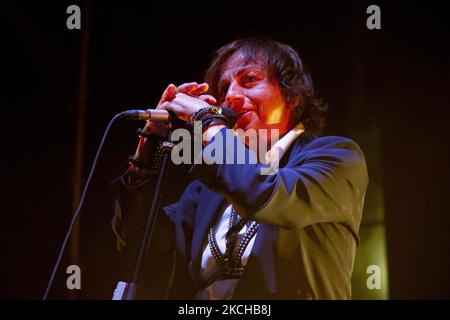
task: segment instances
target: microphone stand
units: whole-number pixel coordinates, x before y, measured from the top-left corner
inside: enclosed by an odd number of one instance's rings
[[[132,282],[130,283],[119,281],[114,292],[113,300],[134,300],[136,296],[137,286],[140,278],[142,265],[148,247],[152,237],[158,214],[161,197],[162,186],[168,166],[171,151],[174,145],[171,141],[171,131],[169,130],[166,140],[163,144],[163,150],[164,154],[155,190],[144,233],[141,243],[133,275]]]

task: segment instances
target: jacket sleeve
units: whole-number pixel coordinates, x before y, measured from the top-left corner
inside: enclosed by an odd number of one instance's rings
[[[161,158],[159,147],[163,139],[156,135],[151,135],[140,150],[148,160],[148,166],[141,174],[144,180],[138,184],[130,184],[131,173],[130,168],[121,176],[112,182],[111,186],[115,201],[114,206],[114,216],[112,220],[112,228],[116,236],[118,250],[124,253],[136,253],[139,248],[145,228],[151,205],[156,184],[158,172],[160,168]],[[169,229],[166,233],[170,233],[170,227],[167,222],[168,220],[164,215],[158,214],[158,228]]]
[[[173,223],[175,234],[175,248],[171,281],[169,287],[169,297],[175,299],[193,299],[195,296],[195,287],[192,276],[190,273],[189,265],[191,261],[191,248],[197,212],[197,206],[199,202],[199,196],[202,192],[203,184],[197,180],[190,184],[185,190],[178,202],[163,209]]]
[[[151,177],[139,185],[134,186],[127,184],[128,170],[124,175],[113,181],[111,185],[115,199],[114,214],[112,221],[112,228],[116,236],[118,249],[123,253],[127,253],[134,254],[138,252],[145,228],[155,188],[156,177]],[[173,224],[167,216],[161,212],[159,212],[153,236],[154,241],[152,241],[151,252],[157,255],[157,256],[166,253],[172,249],[174,244]]]
[[[303,146],[299,142],[294,145],[286,165],[271,175],[262,175],[261,171],[265,164],[237,164],[237,154],[231,155],[229,151],[244,150],[246,159],[251,159],[251,153],[231,131],[223,128],[203,150],[203,162],[193,166],[190,173],[214,191],[221,193],[234,204],[240,215],[246,218],[287,228],[301,228],[315,223],[326,222],[348,222],[358,225],[361,215],[364,196],[368,181],[366,165],[362,151],[353,140],[340,137],[329,137],[319,138]],[[227,143],[214,143],[217,138]],[[234,159],[233,164],[226,160]],[[217,149],[213,152],[207,148]]]

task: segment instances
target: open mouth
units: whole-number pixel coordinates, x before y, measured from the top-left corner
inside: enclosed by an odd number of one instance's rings
[[[237,113],[237,118],[240,118],[247,114],[251,113],[249,112],[253,112],[256,110],[250,109],[246,109],[248,110],[243,110]]]

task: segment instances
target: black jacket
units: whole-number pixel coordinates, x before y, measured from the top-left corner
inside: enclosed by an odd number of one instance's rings
[[[169,219],[161,218],[162,223],[157,236],[159,245],[153,245],[155,257],[171,256],[170,281],[169,298],[194,298],[200,284],[200,263],[208,229],[223,207],[224,203],[232,202],[242,217],[261,222],[252,251],[243,275],[233,296],[236,299],[349,299],[351,295],[351,279],[368,177],[364,156],[357,144],[347,138],[332,136],[317,138],[304,132],[291,146],[282,159],[278,173],[271,175],[261,175],[261,164],[195,164],[189,174],[195,179],[187,188],[178,202],[163,209]],[[124,248],[128,240],[133,238],[142,223],[142,218],[148,207],[150,181],[136,187],[127,186],[123,177],[114,182],[116,193],[116,213],[113,224],[120,246]],[[227,130],[223,129],[219,133],[222,139],[232,139],[234,145],[242,144],[240,140]],[[225,143],[223,155],[227,152]]]

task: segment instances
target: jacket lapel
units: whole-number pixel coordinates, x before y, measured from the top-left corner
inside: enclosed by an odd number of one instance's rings
[[[277,290],[276,285],[275,258],[274,254],[276,233],[276,226],[267,224],[260,223],[257,235],[248,261],[232,299],[269,299],[273,298]]]
[[[233,299],[271,299],[276,297],[277,291],[281,289],[277,287],[276,270],[278,261],[276,259],[277,255],[276,250],[277,226],[275,225],[261,223],[247,264],[244,270],[244,273],[233,295]],[[315,137],[304,131],[297,139],[290,144],[280,161],[280,167],[290,167],[290,161],[295,164],[297,159],[293,159],[292,155],[298,156],[302,153],[299,151]]]
[[[195,279],[199,279],[200,264],[203,251],[203,244],[205,243],[208,231],[212,221],[217,213],[219,208],[225,200],[224,196],[205,188],[199,196],[203,200],[198,203],[195,222],[196,226],[194,230],[191,249],[192,265],[192,270],[195,276]]]

